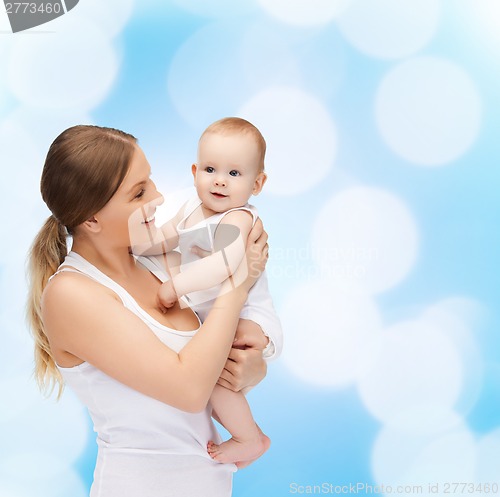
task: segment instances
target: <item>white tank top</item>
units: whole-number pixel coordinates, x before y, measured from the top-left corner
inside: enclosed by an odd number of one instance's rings
[[[231,495],[231,473],[236,469],[234,465],[215,463],[207,454],[206,447],[208,440],[221,441],[212,421],[210,405],[202,413],[187,413],[136,391],[112,378],[85,361],[80,365],[70,368],[59,367],[65,381],[88,409],[97,434],[98,458],[91,497],[122,497],[144,495],[159,497],[175,495],[179,497],[199,495],[206,495],[206,483],[215,486],[213,496]],[[169,347],[178,352],[198,330],[184,332],[165,327],[144,311],[127,291],[75,252],[70,252],[58,271],[74,271],[81,272],[115,292],[121,299],[125,307],[141,318],[158,338]],[[155,257],[138,257],[138,261],[162,281],[168,280],[168,275]],[[192,478],[200,480],[185,482],[180,476],[187,466],[193,468]],[[118,476],[137,475],[125,484]],[[145,494],[143,489],[151,487],[149,493]],[[152,468],[162,468],[152,474]],[[151,479],[156,482],[153,490]]]

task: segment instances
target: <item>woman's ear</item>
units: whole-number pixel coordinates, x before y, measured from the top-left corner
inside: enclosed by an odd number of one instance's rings
[[[93,233],[97,233],[101,230],[101,226],[99,222],[95,217],[96,216],[93,216],[81,224],[83,225],[82,226],[87,230]]]
[[[260,172],[255,180],[254,187],[252,191],[253,196],[254,195],[258,195],[261,191],[264,185],[267,180],[267,176],[266,173],[262,172],[261,173]]]

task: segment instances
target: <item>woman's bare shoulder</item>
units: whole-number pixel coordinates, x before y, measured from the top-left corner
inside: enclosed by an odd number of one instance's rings
[[[90,299],[97,302],[101,299],[106,300],[110,298],[120,301],[119,297],[111,290],[82,273],[73,271],[62,271],[54,276],[48,283],[43,292],[41,301],[42,315],[56,311],[60,313],[70,312],[76,303],[81,302],[86,302]]]

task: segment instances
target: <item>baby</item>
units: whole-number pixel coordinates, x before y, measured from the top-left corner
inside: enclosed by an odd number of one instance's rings
[[[228,278],[235,278],[234,273],[245,255],[246,239],[258,216],[255,208],[247,203],[251,195],[259,195],[268,177],[264,172],[265,141],[258,129],[246,120],[238,118],[225,118],[210,125],[203,133],[199,141],[198,162],[191,167],[198,196],[186,203],[176,216],[162,227],[164,238],[178,244],[181,255],[181,267],[171,279],[162,284],[159,291],[159,300],[166,309],[172,306],[184,295],[203,322],[220,290],[220,284]],[[214,416],[232,435],[231,439],[218,445],[211,441],[207,445],[208,452],[213,459],[223,463],[235,463],[241,468],[258,458],[268,449],[270,442],[256,424],[244,395],[216,384],[211,399]],[[239,329],[257,328],[263,334],[281,337],[281,327],[268,290],[267,279],[264,272],[252,289],[240,316]],[[264,357],[272,355],[274,344],[270,341],[264,352]],[[192,247],[197,247],[212,255],[202,258],[198,256],[199,250]]]

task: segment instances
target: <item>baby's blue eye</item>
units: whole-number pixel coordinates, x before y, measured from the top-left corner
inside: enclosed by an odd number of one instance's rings
[[[232,176],[239,176],[240,173],[238,171],[234,170],[233,170],[228,173]]]
[[[206,169],[206,172],[208,173],[212,173],[216,170],[212,167],[208,166]]]

